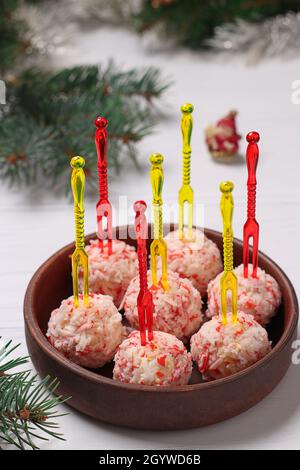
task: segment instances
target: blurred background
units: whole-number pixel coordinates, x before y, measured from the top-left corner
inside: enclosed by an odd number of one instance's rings
[[[260,249],[273,258],[287,273],[298,290],[300,256],[297,248],[300,226],[299,149],[300,76],[300,0],[216,0],[212,1],[192,0],[2,0],[0,6],[0,159],[1,272],[0,323],[2,337],[21,341],[25,352],[22,313],[23,296],[30,278],[39,265],[55,251],[74,238],[72,200],[70,193],[70,157],[77,154],[86,158],[86,233],[96,231],[95,205],[98,199],[97,188],[96,155],[93,138],[95,117],[100,114],[109,120],[109,142],[108,157],[111,200],[115,208],[114,225],[132,220],[131,204],[137,199],[145,199],[150,206],[149,155],[160,151],[165,157],[165,178],[163,197],[167,206],[175,205],[181,181],[181,154],[180,107],[185,102],[193,102],[192,169],[191,178],[197,204],[202,207],[200,225],[221,230],[219,182],[228,178],[235,183],[234,234],[241,239],[246,213],[246,167],[245,163],[246,133],[256,129],[261,135],[258,171],[257,217],[261,228]],[[221,447],[232,446],[232,438],[238,447],[258,448],[257,427],[264,436],[264,447],[297,445],[298,403],[291,390],[299,387],[299,373],[291,366],[288,383],[286,378],[268,400],[269,406],[254,408],[246,432],[240,417],[235,419],[231,434],[223,433],[221,424],[201,434],[203,446],[216,442]],[[90,447],[99,445],[99,431],[104,448],[118,432],[99,426],[73,414],[73,419],[80,420]],[[128,432],[116,446],[146,446],[143,433]],[[178,445],[189,439],[189,445],[199,445],[199,429],[179,438]],[[152,445],[169,447],[177,440],[166,435],[158,440],[153,436]],[[69,444],[75,446],[72,418],[65,418]],[[288,422],[289,426],[285,441],[281,430]],[[281,413],[278,402],[287,404]],[[272,417],[279,414],[276,424]]]
[[[169,205],[174,205],[181,180],[181,158],[180,105],[186,101],[194,104],[194,127],[192,139],[192,185],[195,191],[197,204],[202,207],[199,224],[217,228],[221,226],[219,212],[219,181],[230,178],[236,183],[235,194],[236,203],[235,234],[241,236],[245,210],[246,169],[245,164],[246,133],[257,129],[261,135],[261,157],[258,170],[258,213],[265,232],[272,229],[272,241],[261,236],[261,248],[273,253],[278,260],[277,246],[284,226],[294,231],[298,215],[294,205],[299,202],[298,175],[298,134],[300,91],[299,72],[300,52],[300,2],[295,0],[282,1],[258,0],[202,1],[190,0],[3,0],[0,7],[0,65],[2,100],[0,107],[0,171],[1,191],[0,211],[4,211],[6,234],[14,247],[18,244],[20,225],[24,237],[37,232],[44,243],[31,255],[36,257],[36,265],[51,252],[73,237],[69,163],[71,156],[78,154],[86,158],[86,232],[95,230],[95,204],[97,200],[96,154],[93,137],[95,116],[102,114],[109,120],[109,142],[108,157],[111,198],[116,210],[114,224],[130,221],[132,203],[136,198],[152,199],[149,178],[149,154],[160,151],[165,157],[164,201]],[[282,263],[288,257],[283,252]],[[236,114],[227,114],[234,109]]]

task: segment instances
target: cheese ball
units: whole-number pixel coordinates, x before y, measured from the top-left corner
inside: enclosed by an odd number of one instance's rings
[[[281,302],[281,293],[277,281],[263,270],[259,268],[257,270],[257,278],[251,277],[252,269],[252,265],[249,265],[249,273],[248,278],[244,278],[243,271],[243,264],[234,269],[238,282],[238,308],[244,312],[253,315],[257,322],[264,326],[267,325],[275,314]],[[209,318],[220,313],[220,278],[221,274],[209,283],[208,290],[208,306],[206,314]],[[228,297],[228,306],[231,307],[231,296],[229,292]]]
[[[192,372],[192,363],[191,354],[187,352],[182,342],[173,335],[164,332],[154,331],[154,337],[152,341],[147,341],[144,347],[141,343],[139,331],[134,330],[130,335],[120,346],[115,356],[115,364],[113,372],[113,379],[121,382],[134,384],[156,386],[167,386],[172,387],[180,385],[184,385],[188,383]]]
[[[122,317],[113,303],[111,297],[98,294],[90,294],[89,299],[89,305],[85,307],[82,295],[79,296],[79,306],[75,309],[73,296],[63,300],[59,308],[52,311],[48,325],[47,336],[51,345],[71,361],[84,367],[95,369],[101,367],[112,359],[118,347],[122,340]]]
[[[209,239],[198,229],[193,229],[193,241],[180,240],[178,230],[171,232],[165,237],[168,249],[168,265],[171,270],[177,272],[180,276],[188,278],[193,284],[196,289],[200,292],[202,297],[206,295],[206,292],[209,281],[216,277],[216,275],[223,270],[221,255],[217,246],[213,241]]]
[[[271,344],[268,339],[267,331],[258,323],[254,319],[252,315],[239,311],[238,316],[239,321],[235,323],[231,323],[231,313],[228,314],[228,323],[223,325],[219,317],[214,317],[203,325],[197,333],[192,336],[191,341],[191,352],[193,360],[197,363],[200,372],[204,380],[212,380],[226,377],[245,369],[264,357],[271,349]]]
[[[104,243],[104,251],[102,254],[98,240],[93,240],[86,246],[86,250],[89,256],[89,287],[91,292],[98,294],[111,295],[116,306],[119,307],[128,286],[132,278],[137,274],[138,268],[137,254],[134,248],[122,241],[118,240],[112,240],[112,254],[108,254],[105,240]],[[80,288],[83,283],[82,271],[80,271]]]
[[[188,279],[182,278],[176,273],[168,270],[169,291],[164,291],[161,285],[150,287],[152,293],[154,306],[153,319],[153,329],[173,334],[178,338],[184,340],[190,337],[200,326],[202,322],[202,311],[201,313],[202,302],[200,293],[196,290]],[[139,328],[137,304],[137,299],[139,292],[139,277],[137,276],[131,282],[125,295],[124,300],[122,305],[124,309],[126,318],[132,327],[136,329]],[[152,285],[151,271],[148,271],[148,286]]]

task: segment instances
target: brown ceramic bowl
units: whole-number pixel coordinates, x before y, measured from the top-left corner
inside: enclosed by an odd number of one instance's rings
[[[273,350],[260,361],[245,370],[230,377],[206,383],[202,383],[200,375],[195,368],[190,384],[172,389],[123,384],[112,380],[112,363],[96,371],[87,370],[71,362],[60,354],[50,345],[45,336],[48,321],[52,310],[58,306],[62,300],[71,294],[70,256],[75,245],[71,243],[56,253],[43,264],[34,275],[27,289],[24,305],[25,324],[27,344],[33,362],[39,374],[43,377],[49,374],[58,377],[60,381],[58,393],[73,397],[67,403],[81,412],[105,422],[133,428],[163,430],[184,429],[208,425],[230,418],[250,408],[271,392],[285,374],[291,362],[291,345],[296,332],[298,317],[298,305],[293,287],[284,272],[267,256],[260,252],[259,265],[276,279],[280,286],[283,296],[283,302],[276,316],[268,328],[269,336],[273,343]],[[235,239],[234,246],[235,265],[242,263],[242,242]],[[222,233],[206,229],[204,233],[222,248]],[[128,239],[129,244],[134,245],[135,241]],[[117,230],[117,239],[119,234],[123,227]],[[96,235],[87,236],[87,241]]]

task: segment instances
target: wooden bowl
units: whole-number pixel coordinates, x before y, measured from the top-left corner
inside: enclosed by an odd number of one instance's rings
[[[298,306],[294,289],[286,275],[272,260],[260,252],[259,266],[264,269],[276,279],[280,286],[283,296],[283,302],[276,316],[268,328],[269,336],[273,343],[273,349],[266,357],[245,370],[224,379],[203,383],[195,367],[190,384],[173,388],[159,388],[119,383],[112,380],[112,363],[96,371],[87,370],[71,362],[60,354],[50,345],[45,336],[48,321],[52,310],[60,305],[61,300],[71,295],[71,264],[69,256],[75,247],[72,243],[56,253],[43,264],[34,275],[28,286],[24,303],[24,314],[27,345],[33,362],[39,374],[43,377],[49,374],[58,378],[61,382],[57,393],[73,397],[67,403],[81,412],[105,422],[133,428],[159,430],[185,429],[212,424],[234,416],[250,408],[269,394],[285,374],[291,362],[292,342],[295,336],[298,317]],[[236,266],[242,262],[242,241],[234,239],[234,253]],[[206,228],[205,233],[222,249],[222,234]],[[127,234],[127,227],[121,227],[116,230],[117,239],[123,233]],[[135,246],[135,241],[127,238],[127,243]],[[87,241],[95,237],[94,234],[87,237]]]

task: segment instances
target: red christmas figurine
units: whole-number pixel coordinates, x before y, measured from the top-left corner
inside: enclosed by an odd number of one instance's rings
[[[229,161],[237,155],[239,148],[239,141],[242,137],[237,133],[236,120],[237,111],[230,111],[228,114],[217,122],[216,125],[211,125],[206,128],[205,133],[205,138],[208,149],[213,158],[217,160]]]

